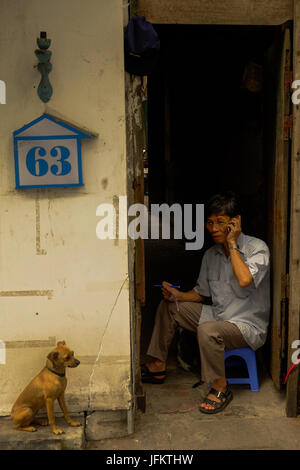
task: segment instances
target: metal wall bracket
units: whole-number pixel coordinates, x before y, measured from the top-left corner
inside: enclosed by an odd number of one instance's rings
[[[52,69],[50,61],[52,53],[49,49],[51,43],[51,39],[47,38],[47,32],[40,32],[40,38],[37,38],[37,44],[39,48],[34,51],[39,61],[37,67],[40,72],[42,77],[38,88],[37,92],[40,98],[44,102],[48,102],[52,96],[53,90],[49,80],[48,75]]]

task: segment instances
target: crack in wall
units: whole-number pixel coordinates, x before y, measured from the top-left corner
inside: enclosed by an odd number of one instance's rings
[[[127,275],[120,288],[110,313],[107,321],[101,338],[97,356],[93,366],[89,381],[88,394],[88,411],[90,411],[91,401],[91,393],[92,381],[97,363],[98,363],[101,352],[103,342],[106,332],[116,305],[118,301],[120,295],[126,282],[129,278],[129,276]]]

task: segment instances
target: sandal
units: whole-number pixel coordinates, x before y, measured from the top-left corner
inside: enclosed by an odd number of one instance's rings
[[[147,366],[146,364],[142,364],[141,367],[141,374],[142,382],[145,383],[160,384],[164,383],[165,377],[161,378],[157,378],[156,376],[164,376],[166,375],[166,371],[155,372],[151,372]]]
[[[199,411],[203,413],[210,414],[214,414],[219,412],[223,410],[230,402],[233,398],[233,394],[232,393],[229,389],[228,384],[227,384],[225,392],[220,392],[213,388],[212,387],[208,394],[212,394],[214,395],[222,401],[218,402],[217,402],[206,397],[203,403],[208,404],[214,407],[213,409],[206,409],[202,407],[199,407]]]

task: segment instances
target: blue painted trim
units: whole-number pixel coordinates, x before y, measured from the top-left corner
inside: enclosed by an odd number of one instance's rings
[[[20,185],[19,176],[18,150],[18,141],[23,140],[22,137],[18,138],[14,138],[14,149],[15,171],[16,189],[25,188],[39,188],[62,187],[76,187],[83,186],[82,177],[82,166],[81,143],[81,136],[73,136],[71,137],[76,138],[77,142],[77,153],[78,161],[77,159],[78,169],[78,183],[70,184],[66,184],[34,185]]]
[[[14,137],[15,136],[37,123],[43,119],[44,119],[44,115],[43,115],[38,118],[25,125],[19,129],[13,132]]]
[[[78,158],[78,169],[79,185],[82,185],[82,166],[81,149],[81,144],[80,137],[78,137],[77,140]]]
[[[45,113],[38,118],[25,125],[19,129],[13,132],[13,135],[16,136],[27,129],[33,126],[39,122],[44,119],[47,119],[53,122],[58,125],[67,129],[70,130],[76,134],[74,137],[78,136],[82,138],[91,138],[91,136],[80,131],[72,127],[65,123],[60,121]]]
[[[15,137],[15,140],[19,141],[22,140],[28,141],[35,140],[42,140],[61,139],[76,139],[79,137],[75,135],[55,135],[53,136],[25,136]]]
[[[47,114],[44,114],[43,116],[55,123],[65,128],[74,132],[79,136],[82,138],[91,138],[91,136],[80,131],[65,123],[55,119],[55,118]]]
[[[19,185],[19,174],[18,157],[18,153],[17,142],[14,138],[14,148],[15,172],[16,186],[18,189]]]
[[[75,184],[67,184],[49,185],[16,185],[16,189],[29,188],[43,188],[60,187],[76,187],[83,186],[83,184],[77,183]]]
[[[82,163],[81,142],[81,138],[91,138],[91,136],[75,131],[78,135],[56,136],[17,136],[19,133],[45,118],[46,117],[60,125],[62,125],[61,123],[57,122],[50,116],[46,115],[42,115],[42,116],[33,121],[17,131],[13,132],[14,138],[14,148],[15,172],[16,188],[41,188],[78,187],[83,185],[82,178]],[[78,183],[71,184],[67,184],[31,185],[20,185],[19,175],[18,148],[18,142],[23,140],[27,141],[34,140],[43,140],[72,139],[75,138],[77,142],[78,174]],[[66,125],[62,126],[72,130],[74,129]]]

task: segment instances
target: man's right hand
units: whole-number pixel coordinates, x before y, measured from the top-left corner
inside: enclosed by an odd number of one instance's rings
[[[205,298],[205,297],[198,294],[194,289],[187,292],[183,292],[175,288],[171,288],[171,284],[163,280],[162,285],[162,292],[164,299],[170,302],[175,302],[175,298],[173,297],[176,297],[177,301],[196,302],[204,302]]]
[[[168,287],[173,285],[165,281],[163,281],[162,284],[162,292],[164,299],[169,301],[171,302],[175,302],[175,298],[173,297],[177,297],[178,299],[178,294],[180,294],[180,291],[175,288]]]

